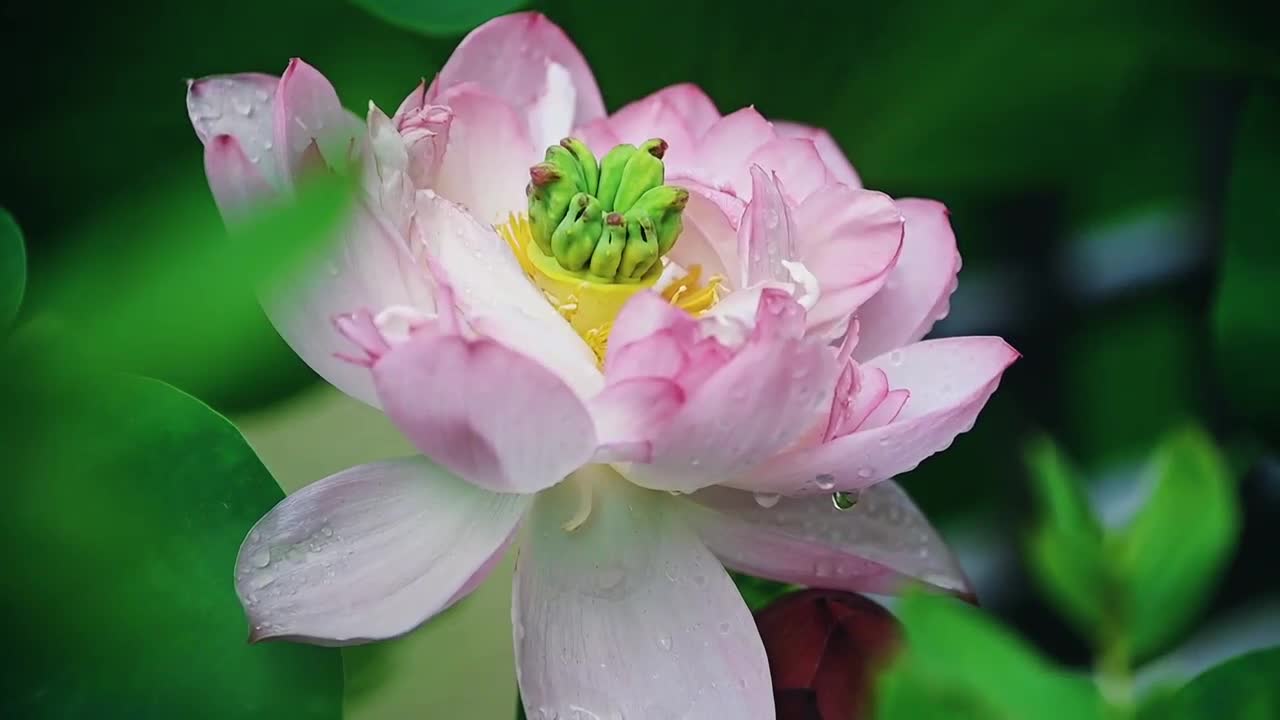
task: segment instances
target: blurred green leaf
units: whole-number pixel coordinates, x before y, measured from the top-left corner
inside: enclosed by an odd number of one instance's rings
[[[1274,200],[1280,180],[1280,98],[1258,92],[1246,103],[1236,137],[1225,211],[1224,246],[1219,285],[1213,311],[1213,331],[1218,368],[1223,386],[1234,409],[1251,421],[1268,420],[1274,428],[1279,417],[1275,400],[1280,394],[1280,373],[1275,372],[1273,361],[1280,352],[1280,323],[1276,322],[1275,310],[1280,304],[1280,245],[1277,241],[1277,230],[1280,226],[1280,205]]]
[[[265,321],[256,293],[263,283],[310,267],[317,253],[346,228],[351,208],[350,188],[346,179],[327,177],[304,183],[294,201],[269,202],[236,223],[235,232],[228,234],[212,207],[207,188],[176,185],[90,220],[77,236],[66,259],[50,282],[51,290],[44,307],[65,325],[76,350],[93,361],[163,379],[201,396],[222,398],[229,388],[262,385],[264,364],[278,339]]]
[[[1236,657],[1206,672],[1171,694],[1161,694],[1142,706],[1138,714],[1139,720],[1201,720],[1205,718],[1222,718],[1232,720],[1275,720],[1280,714],[1280,648],[1271,648]]]
[[[954,720],[961,718],[972,720],[1085,720],[1100,717],[1101,704],[1092,681],[1049,665],[1011,633],[983,616],[978,610],[955,601],[934,596],[914,595],[905,598],[895,611],[907,631],[904,650],[884,674],[877,689],[877,717],[881,720]]]
[[[1028,452],[1028,462],[1041,516],[1032,533],[1027,548],[1030,564],[1036,579],[1051,602],[1062,614],[1069,618],[1086,637],[1094,637],[1104,614],[1106,601],[1102,589],[1108,580],[1101,528],[1078,479],[1057,447],[1047,438],[1040,438],[1033,443]]]
[[[496,16],[509,12],[525,4],[524,0],[434,0],[427,2],[420,0],[350,0],[355,4],[390,23],[429,35],[453,35],[465,32]]]
[[[1199,429],[1187,428],[1171,434],[1157,450],[1154,461],[1155,485],[1149,498],[1128,527],[1119,535],[1118,573],[1129,590],[1128,610],[1134,654],[1142,656],[1157,649],[1181,630],[1205,602],[1232,553],[1239,531],[1240,515],[1234,479],[1212,439]]]
[[[4,615],[22,622],[11,626],[5,649],[15,659],[5,674],[0,716],[30,718],[115,717],[144,718],[214,718],[275,717],[333,719],[341,718],[342,669],[338,650],[284,643],[251,646],[231,575],[239,545],[254,522],[283,497],[278,487],[235,427],[200,402],[156,380],[101,374],[87,379],[38,376],[38,367],[28,367],[0,390],[5,407],[17,410],[6,421],[6,519],[1,531],[6,547],[22,549],[20,560],[8,563],[1,583]]]
[[[16,317],[21,306],[26,284],[26,259],[25,246],[21,230],[12,215],[5,208],[0,208],[0,332],[7,330]]]
[[[754,612],[768,605],[778,598],[798,588],[797,586],[791,585],[736,572],[730,572],[731,577],[749,608]]]

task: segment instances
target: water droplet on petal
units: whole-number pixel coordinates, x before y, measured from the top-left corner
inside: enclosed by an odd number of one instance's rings
[[[816,476],[815,481],[818,488],[822,490],[831,490],[835,484],[835,479],[833,475],[829,473],[824,473]]]
[[[265,547],[257,549],[252,556],[251,560],[256,567],[263,568],[267,567],[271,562],[271,557],[270,550]]]
[[[776,494],[756,493],[754,496],[755,501],[760,507],[768,509],[776,506],[780,499],[780,495]]]
[[[873,476],[874,472],[870,467],[865,466],[858,469],[857,474],[860,478],[865,479],[869,479]]]
[[[658,638],[658,644],[661,649],[666,650],[670,650],[672,647],[672,638],[667,634],[663,633]]]
[[[730,631],[731,627],[730,623],[726,622],[721,622],[718,626],[719,633],[723,635],[727,635]]]
[[[321,534],[326,537],[332,537],[334,533],[333,532],[332,528],[328,526],[321,527]]]
[[[899,350],[894,350],[889,355],[888,359],[890,364],[894,366],[900,366],[903,361],[903,353]]]

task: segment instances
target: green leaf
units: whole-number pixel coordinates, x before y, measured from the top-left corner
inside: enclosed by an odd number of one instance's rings
[[[1271,648],[1236,657],[1202,674],[1172,694],[1157,696],[1139,709],[1138,720],[1200,720],[1204,718],[1221,718],[1233,720],[1271,720],[1280,716],[1280,683],[1275,682],[1280,676],[1280,648]]]
[[[971,719],[976,720],[1086,720],[1100,716],[1101,703],[1090,679],[1051,666],[1010,632],[983,616],[978,610],[958,602],[934,596],[914,595],[904,598],[896,612],[905,627],[906,637],[903,651],[881,678],[877,698],[877,717],[881,720]]]
[[[1078,479],[1056,446],[1046,437],[1033,442],[1028,451],[1028,462],[1041,516],[1029,539],[1027,553],[1034,576],[1049,600],[1061,613],[1070,619],[1085,637],[1094,637],[1101,622],[1106,605],[1102,590],[1106,582],[1106,563],[1101,528]]]
[[[26,284],[26,259],[24,242],[21,230],[12,215],[5,208],[0,208],[0,332],[6,331],[15,319],[21,306]]]
[[[431,36],[462,34],[492,18],[509,12],[525,4],[524,0],[434,0],[430,2],[419,0],[352,0],[352,2],[387,22]]]
[[[147,718],[212,718],[277,717],[336,720],[341,717],[342,669],[338,650],[285,643],[251,646],[231,573],[240,543],[254,522],[283,497],[275,482],[236,429],[202,403],[158,381],[114,375],[84,379],[40,376],[34,364],[0,387],[3,406],[24,409],[6,419],[5,521],[0,538],[8,548],[22,548],[21,561],[8,564],[0,585],[6,617],[13,619],[5,648],[12,658],[0,704],[0,716],[31,718],[114,717]]]
[[[1274,281],[1280,274],[1280,245],[1276,241],[1276,228],[1280,226],[1280,205],[1275,202],[1276,187],[1280,187],[1280,138],[1275,131],[1280,125],[1280,97],[1258,93],[1246,103],[1236,138],[1225,209],[1224,248],[1219,285],[1213,311],[1213,333],[1218,367],[1227,396],[1234,409],[1251,421],[1269,420],[1271,428],[1279,418],[1274,398],[1280,395],[1280,374],[1274,371],[1272,360],[1280,350],[1280,325],[1275,318],[1275,309],[1280,303],[1280,286]]]
[[[1233,475],[1210,437],[1198,429],[1188,428],[1172,433],[1157,450],[1154,461],[1155,485],[1149,498],[1128,527],[1117,536],[1119,552],[1117,572],[1128,588],[1128,618],[1134,654],[1140,657],[1158,649],[1186,625],[1203,604],[1234,549],[1240,526],[1240,514]]]

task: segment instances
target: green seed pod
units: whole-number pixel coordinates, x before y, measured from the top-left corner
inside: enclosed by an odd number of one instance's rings
[[[658,260],[659,256],[656,230],[650,218],[632,219],[627,221],[626,245],[624,249],[618,275],[619,280],[638,280],[644,276]]]
[[[627,144],[623,144],[614,147],[602,158],[597,196],[606,211],[614,210],[614,202],[618,189],[621,184],[623,172],[629,159],[638,152],[637,147]]]
[[[612,282],[615,278],[619,269],[626,244],[626,226],[624,217],[617,213],[610,213],[605,219],[604,231],[590,261],[590,271],[592,275]]]
[[[646,191],[626,213],[627,218],[638,219],[642,217],[651,218],[657,232],[657,240],[660,254],[664,255],[671,249],[682,230],[682,215],[689,198],[688,190],[675,186],[663,185]]]
[[[566,148],[560,145],[551,145],[545,152],[545,163],[552,165],[564,177],[571,180],[577,192],[588,192],[585,178],[582,166],[575,155]]]
[[[597,195],[599,180],[599,167],[595,157],[585,143],[576,138],[569,137],[561,140],[560,145],[569,151],[577,159],[583,178],[585,187],[584,191],[591,195]]]
[[[553,234],[551,244],[554,257],[558,264],[566,270],[577,271],[585,267],[590,260],[603,232],[603,213],[597,199],[584,193],[578,193],[573,199],[568,212]]]
[[[623,170],[621,183],[614,199],[613,210],[626,213],[645,192],[662,184],[664,180],[664,167],[662,161],[655,155],[650,152],[638,151],[631,156]],[[648,147],[653,140],[641,147]],[[665,143],[660,145],[656,147],[665,147]]]
[[[578,191],[574,181],[551,163],[544,162],[534,166],[530,170],[531,181],[527,188],[528,208],[532,238],[545,255],[552,255],[551,239],[554,232],[567,213],[571,200]]]

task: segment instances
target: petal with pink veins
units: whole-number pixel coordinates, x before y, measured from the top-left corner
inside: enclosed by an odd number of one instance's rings
[[[883,370],[891,388],[908,390],[910,395],[892,423],[856,432],[816,446],[789,450],[752,472],[724,483],[740,489],[788,495],[861,489],[910,470],[926,458],[949,446],[955,437],[970,429],[983,406],[997,387],[1004,370],[1020,356],[1017,352],[998,337],[962,337],[919,342],[873,359],[863,368]]]
[[[882,193],[829,184],[809,196],[794,212],[800,240],[799,259],[817,277],[822,295],[809,314],[809,328],[820,334],[836,333],[844,329],[852,313],[884,286],[902,247],[904,221],[893,201]]]
[[[802,138],[810,140],[815,144],[819,154],[836,181],[854,188],[861,188],[862,184],[860,178],[842,150],[828,131],[801,124],[783,121],[773,121],[778,134],[783,137]]]
[[[345,393],[376,407],[378,402],[368,370],[339,359],[336,355],[348,352],[351,346],[331,327],[335,316],[359,308],[382,309],[389,306],[404,306],[434,315],[434,287],[423,264],[413,256],[396,230],[361,202],[357,202],[343,228],[308,262],[280,281],[265,288],[260,294],[263,307],[272,323],[288,343],[311,368]]]
[[[330,645],[347,645],[396,637],[413,629],[475,588],[502,556],[530,502],[526,496],[494,494],[467,484],[420,457],[379,462],[355,467],[316,482],[285,498],[255,525],[242,546],[236,563],[236,589],[251,624],[251,640],[287,639]]]
[[[760,293],[753,328],[734,318],[707,317],[697,320],[681,313],[664,317],[656,305],[661,299],[647,292],[630,300],[615,321],[606,368],[606,380],[612,385],[624,364],[628,377],[643,376],[644,368],[626,358],[668,357],[675,362],[655,363],[649,376],[664,376],[680,385],[687,400],[666,422],[655,422],[651,436],[653,455],[648,463],[636,463],[626,469],[627,478],[649,488],[689,492],[746,471],[792,444],[808,429],[813,417],[830,403],[835,371],[834,357],[822,340],[803,337],[803,309],[782,290],[767,289]]]
[[[967,579],[947,545],[901,487],[889,480],[861,491],[853,507],[840,511],[828,495],[778,499],[765,507],[749,493],[725,488],[708,488],[690,496],[685,510],[706,545],[730,568],[768,579],[820,588],[879,594],[894,593],[915,582],[940,590],[962,595],[972,593]]]
[[[592,396],[604,386],[595,356],[582,339],[529,280],[506,242],[496,232],[456,205],[431,191],[418,193],[413,241],[426,249],[435,268],[452,287],[455,302],[468,323],[480,334],[491,337],[553,371],[584,400]]]
[[[536,497],[517,565],[513,597],[513,613],[518,682],[527,715],[532,718],[730,718],[745,720],[773,720],[774,710],[767,660],[751,615],[726,572],[679,517],[674,499],[631,486],[604,467],[597,476],[580,480],[593,488],[594,501],[588,520],[572,533],[562,529],[565,520],[574,515],[580,502],[571,482]]]
[[[444,93],[457,84],[472,83],[478,85],[523,115],[547,95],[549,68],[554,65],[564,69],[571,91],[567,96],[572,103],[562,128],[542,128],[558,139],[569,133],[570,129],[605,116],[604,104],[597,84],[585,59],[563,30],[540,13],[524,12],[498,17],[473,30],[458,45],[433,83],[432,90]]]
[[[894,202],[905,218],[902,251],[884,286],[858,310],[862,336],[853,356],[860,359],[868,359],[922,339],[936,322],[947,315],[950,296],[956,287],[961,261],[946,207],[936,201],[916,199],[901,199]]]
[[[235,139],[241,150],[272,188],[281,188],[283,172],[277,163],[273,148],[273,102],[279,80],[273,76],[256,73],[212,76],[189,82],[186,101],[190,119],[198,137],[207,146],[216,136],[229,135]]]
[[[332,85],[318,70],[298,58],[293,58],[281,78],[276,92],[273,131],[276,156],[280,166],[288,171],[287,178],[295,178],[301,173],[303,160],[309,148],[314,142],[328,167],[343,168],[349,159],[353,148],[362,134],[359,121],[344,110]]]
[[[529,181],[529,168],[541,159],[541,153],[533,144],[521,120],[514,111],[495,96],[474,85],[455,86],[436,100],[449,108],[452,114],[447,148],[439,168],[434,190],[464,207],[479,220],[488,225],[506,222],[510,213],[524,212],[527,204],[525,188]]]

